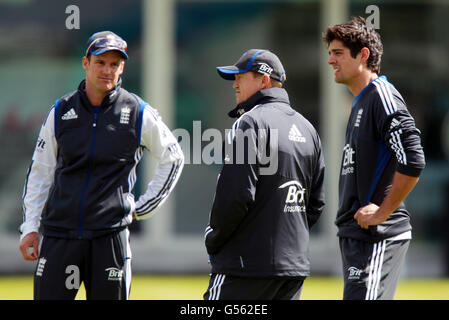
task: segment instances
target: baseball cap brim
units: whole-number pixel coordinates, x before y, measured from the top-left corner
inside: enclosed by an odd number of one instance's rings
[[[108,51],[110,51],[114,50],[120,52],[125,59],[127,60],[128,58],[128,56],[126,52],[115,47],[105,47],[107,48],[102,48],[98,50],[89,52],[92,53],[90,54],[97,56],[102,54]]]
[[[228,80],[235,80],[235,74],[239,74],[244,73],[250,71],[248,70],[242,70],[235,66],[225,66],[221,67],[218,67],[216,68],[218,73],[223,79]]]

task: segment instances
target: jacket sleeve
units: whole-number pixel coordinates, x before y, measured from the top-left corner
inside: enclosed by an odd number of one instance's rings
[[[42,212],[48,197],[49,191],[53,183],[55,170],[57,162],[57,144],[54,132],[54,106],[48,114],[46,119],[41,128],[31,163],[28,170],[22,196],[23,202],[23,222],[19,228],[21,235],[20,240],[29,233],[34,232],[38,232]]]
[[[157,162],[156,168],[152,180],[149,182],[145,193],[141,195],[136,203],[136,209],[134,215],[137,221],[148,218],[155,214],[158,208],[160,208],[174,188],[181,174],[184,164],[184,155],[175,137],[162,120],[155,109],[147,105],[144,110],[143,115],[141,134],[141,145],[148,149]]]
[[[316,148],[316,164],[313,173],[313,179],[311,191],[309,198],[309,202],[307,208],[307,217],[309,229],[317,222],[323,211],[325,204],[325,188],[324,184],[325,168],[325,163],[320,140],[318,134],[316,134],[316,140],[315,144]]]
[[[256,187],[258,179],[258,166],[254,157],[257,144],[254,127],[250,118],[245,115],[234,124],[232,129],[225,138],[224,147],[225,158],[222,169],[218,179],[215,195],[210,215],[209,223],[206,228],[205,241],[207,251],[210,255],[218,252],[223,245],[232,235],[244,218],[255,199]]]
[[[380,137],[395,155],[397,162],[397,171],[405,175],[418,177],[425,166],[425,158],[421,141],[420,132],[417,128],[414,120],[407,109],[402,97],[390,94],[383,97],[379,96],[376,102],[375,115],[381,137]]]

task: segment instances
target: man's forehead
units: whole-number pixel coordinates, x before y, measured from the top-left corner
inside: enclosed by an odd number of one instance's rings
[[[349,50],[349,48],[347,48],[341,40],[334,39],[336,40],[331,41],[328,48],[330,50],[328,51],[337,50],[343,50],[347,49]]]

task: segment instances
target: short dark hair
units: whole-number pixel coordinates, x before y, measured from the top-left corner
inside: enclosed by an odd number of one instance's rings
[[[338,40],[342,41],[345,47],[349,48],[352,57],[355,58],[362,48],[366,47],[370,50],[370,55],[367,61],[367,67],[372,71],[378,74],[380,73],[380,65],[383,52],[383,47],[379,33],[372,27],[367,25],[365,19],[361,17],[355,18],[354,17],[349,21],[342,24],[338,24],[327,28],[323,35],[322,40],[329,45],[334,40]]]

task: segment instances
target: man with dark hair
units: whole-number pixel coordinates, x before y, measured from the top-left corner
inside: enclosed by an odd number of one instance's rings
[[[268,50],[251,49],[244,53],[234,65],[216,68],[222,78],[233,81],[237,105],[228,115],[237,119],[225,140],[225,160],[218,180],[209,223],[206,229],[205,242],[212,267],[211,278],[204,299],[214,300],[231,299],[299,299],[304,279],[310,274],[310,266],[308,252],[310,227],[316,223],[324,207],[324,163],[319,136],[313,126],[300,114],[291,107],[287,92],[282,86],[286,78],[284,69],[278,57]],[[270,158],[277,162],[274,170],[270,172],[260,155],[263,148],[270,151]],[[243,151],[239,147],[239,142],[245,141]],[[251,153],[258,155],[251,158]],[[244,159],[239,164],[238,158]]]
[[[383,51],[380,35],[361,18],[353,18],[350,22],[328,27],[323,36],[323,40],[328,47],[329,56],[328,63],[334,69],[335,82],[345,84],[355,97],[347,126],[339,184],[339,205],[336,222],[343,264],[344,282],[344,299],[393,299],[394,295],[411,237],[411,227],[409,214],[404,205],[403,201],[416,184],[425,165],[424,155],[420,135],[401,95],[385,76],[379,76],[381,58]]]
[[[172,191],[181,173],[184,162],[184,157],[176,139],[158,115],[157,111],[136,95],[121,88],[121,77],[128,54],[126,42],[112,31],[94,33],[88,40],[86,53],[82,60],[85,76],[77,90],[58,99],[50,110],[41,128],[25,184],[23,196],[23,222],[21,226],[20,250],[25,260],[38,261],[34,278],[34,299],[74,299],[81,283],[85,286],[87,299],[128,299],[131,279],[131,255],[128,226],[134,220],[146,219],[156,212]],[[134,201],[134,187],[137,179],[136,168],[142,158],[145,149],[150,150],[158,161],[153,179],[149,183],[146,192]],[[42,216],[43,236],[42,245],[39,252],[39,228]]]

